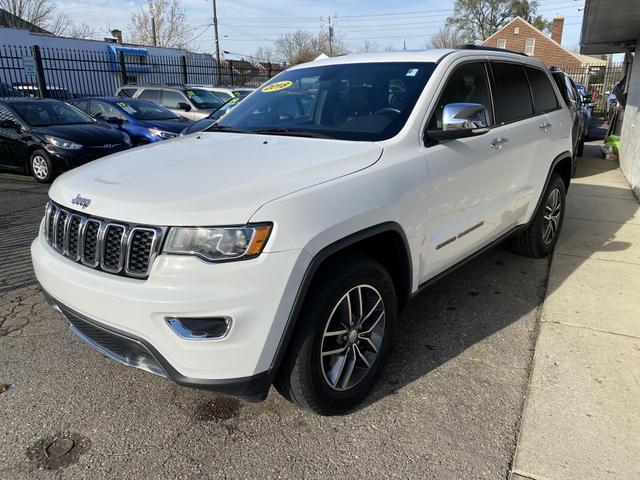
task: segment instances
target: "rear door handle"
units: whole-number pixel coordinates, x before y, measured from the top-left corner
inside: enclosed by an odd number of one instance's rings
[[[499,150],[503,147],[504,144],[508,143],[509,140],[505,138],[499,138],[501,137],[494,139],[490,145],[490,147]]]
[[[540,124],[539,127],[543,132],[547,132],[548,130],[552,128],[552,124],[548,122],[544,122]]]

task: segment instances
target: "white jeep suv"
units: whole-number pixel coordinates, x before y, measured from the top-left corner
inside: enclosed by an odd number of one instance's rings
[[[292,67],[267,83],[206,131],[110,156],[64,174],[51,186],[46,214],[32,249],[35,273],[49,299],[68,319],[71,330],[91,346],[115,360],[165,376],[180,384],[218,391],[256,401],[264,399],[272,383],[287,399],[323,415],[344,412],[361,400],[377,379],[390,346],[398,315],[411,296],[478,253],[511,236],[518,252],[538,258],[553,251],[563,220],[565,195],[572,171],[571,118],[544,64],[526,56],[484,48],[343,56]]]

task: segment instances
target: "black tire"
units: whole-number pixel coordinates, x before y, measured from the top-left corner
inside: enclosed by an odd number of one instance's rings
[[[581,157],[583,156],[584,150],[585,138],[582,138],[578,144],[576,153],[576,157]]]
[[[362,400],[377,380],[391,345],[397,318],[397,299],[393,283],[387,271],[379,262],[358,253],[340,255],[321,268],[309,289],[287,352],[273,384],[281,395],[304,409],[323,415],[332,415],[346,413]],[[354,326],[358,323],[357,319],[363,316],[367,319],[361,328],[362,332],[375,323],[375,329],[383,328],[382,334],[375,338],[380,341],[376,357],[371,360],[373,349],[368,351],[370,342],[352,339],[353,330],[349,330],[348,335],[325,336],[325,329],[332,333],[336,331],[333,326],[341,308],[346,312],[345,302],[349,291],[352,298],[365,298],[362,308],[354,307],[352,319]],[[340,362],[340,355],[321,356],[322,349],[330,351],[337,346],[344,345],[344,362]],[[366,313],[374,311],[375,293],[381,298],[384,315],[379,311],[367,317]],[[337,357],[331,367],[339,367],[332,386],[329,376],[336,369],[327,367]],[[371,361],[369,369],[364,365],[363,356]],[[355,366],[343,372],[346,364]],[[358,380],[352,385],[348,385],[353,379]],[[327,346],[324,342],[336,342]],[[347,359],[353,357],[353,363]],[[365,354],[358,356],[361,351]]]
[[[51,183],[55,176],[55,171],[49,155],[45,150],[37,149],[31,155],[29,161],[29,171],[34,178],[40,183]]]
[[[514,239],[513,244],[514,250],[518,253],[525,256],[536,258],[542,258],[547,256],[553,252],[561,230],[564,218],[566,189],[565,184],[561,177],[555,172],[551,178],[548,186],[543,195],[541,203],[532,220],[528,228]],[[551,195],[556,191],[560,201],[557,222],[553,222],[555,226],[555,230],[550,240],[545,238],[548,221],[545,219],[551,199]]]

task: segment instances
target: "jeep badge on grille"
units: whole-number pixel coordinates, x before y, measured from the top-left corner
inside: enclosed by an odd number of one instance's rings
[[[72,199],[71,203],[75,205],[81,206],[83,210],[84,209],[90,205],[91,201],[91,199],[82,197],[80,194],[77,194],[75,198]]]

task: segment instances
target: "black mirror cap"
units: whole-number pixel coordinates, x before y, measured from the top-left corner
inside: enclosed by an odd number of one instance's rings
[[[20,131],[22,130],[22,126],[18,123],[12,120],[4,120],[0,121],[0,128],[10,129],[14,129]]]
[[[191,106],[187,103],[183,102],[181,102],[178,104],[178,108],[187,112],[191,110]]]
[[[425,144],[442,141],[459,139],[483,135],[489,132],[490,128],[485,128],[464,129],[442,130],[430,130],[425,132]]]

